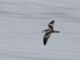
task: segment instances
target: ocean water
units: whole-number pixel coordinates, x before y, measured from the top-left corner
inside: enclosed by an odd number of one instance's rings
[[[80,0],[0,0],[0,60],[80,60],[80,26]],[[53,20],[55,20],[54,27],[55,30],[59,30],[61,32],[58,34],[52,34],[49,40],[48,41],[46,46],[43,45],[43,39],[44,33],[42,33],[42,29],[43,30],[47,28],[47,24]]]

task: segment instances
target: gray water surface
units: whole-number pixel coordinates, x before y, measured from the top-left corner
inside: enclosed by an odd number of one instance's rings
[[[80,26],[80,0],[0,0],[0,60],[80,60]],[[58,34],[52,34],[46,46],[43,45],[43,39],[44,33],[42,33],[42,30],[46,29],[49,22],[53,20],[54,18],[55,22],[54,28],[55,30],[59,30],[61,32]]]

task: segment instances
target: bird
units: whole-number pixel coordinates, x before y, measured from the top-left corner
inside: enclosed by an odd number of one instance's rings
[[[55,31],[53,27],[55,20],[53,20],[48,24],[48,28],[42,31],[45,31],[45,34],[43,38],[43,43],[45,46],[49,38],[52,33],[59,33],[61,31]]]

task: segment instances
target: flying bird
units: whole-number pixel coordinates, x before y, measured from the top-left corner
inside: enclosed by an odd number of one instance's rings
[[[43,38],[43,43],[45,46],[47,42],[52,32],[53,33],[59,33],[61,31],[56,31],[53,29],[54,21],[55,20],[51,21],[48,25],[48,29],[42,30],[45,31],[45,34]]]

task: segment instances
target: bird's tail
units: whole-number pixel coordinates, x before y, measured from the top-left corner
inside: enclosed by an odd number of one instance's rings
[[[60,33],[60,31],[54,31],[54,33]]]

